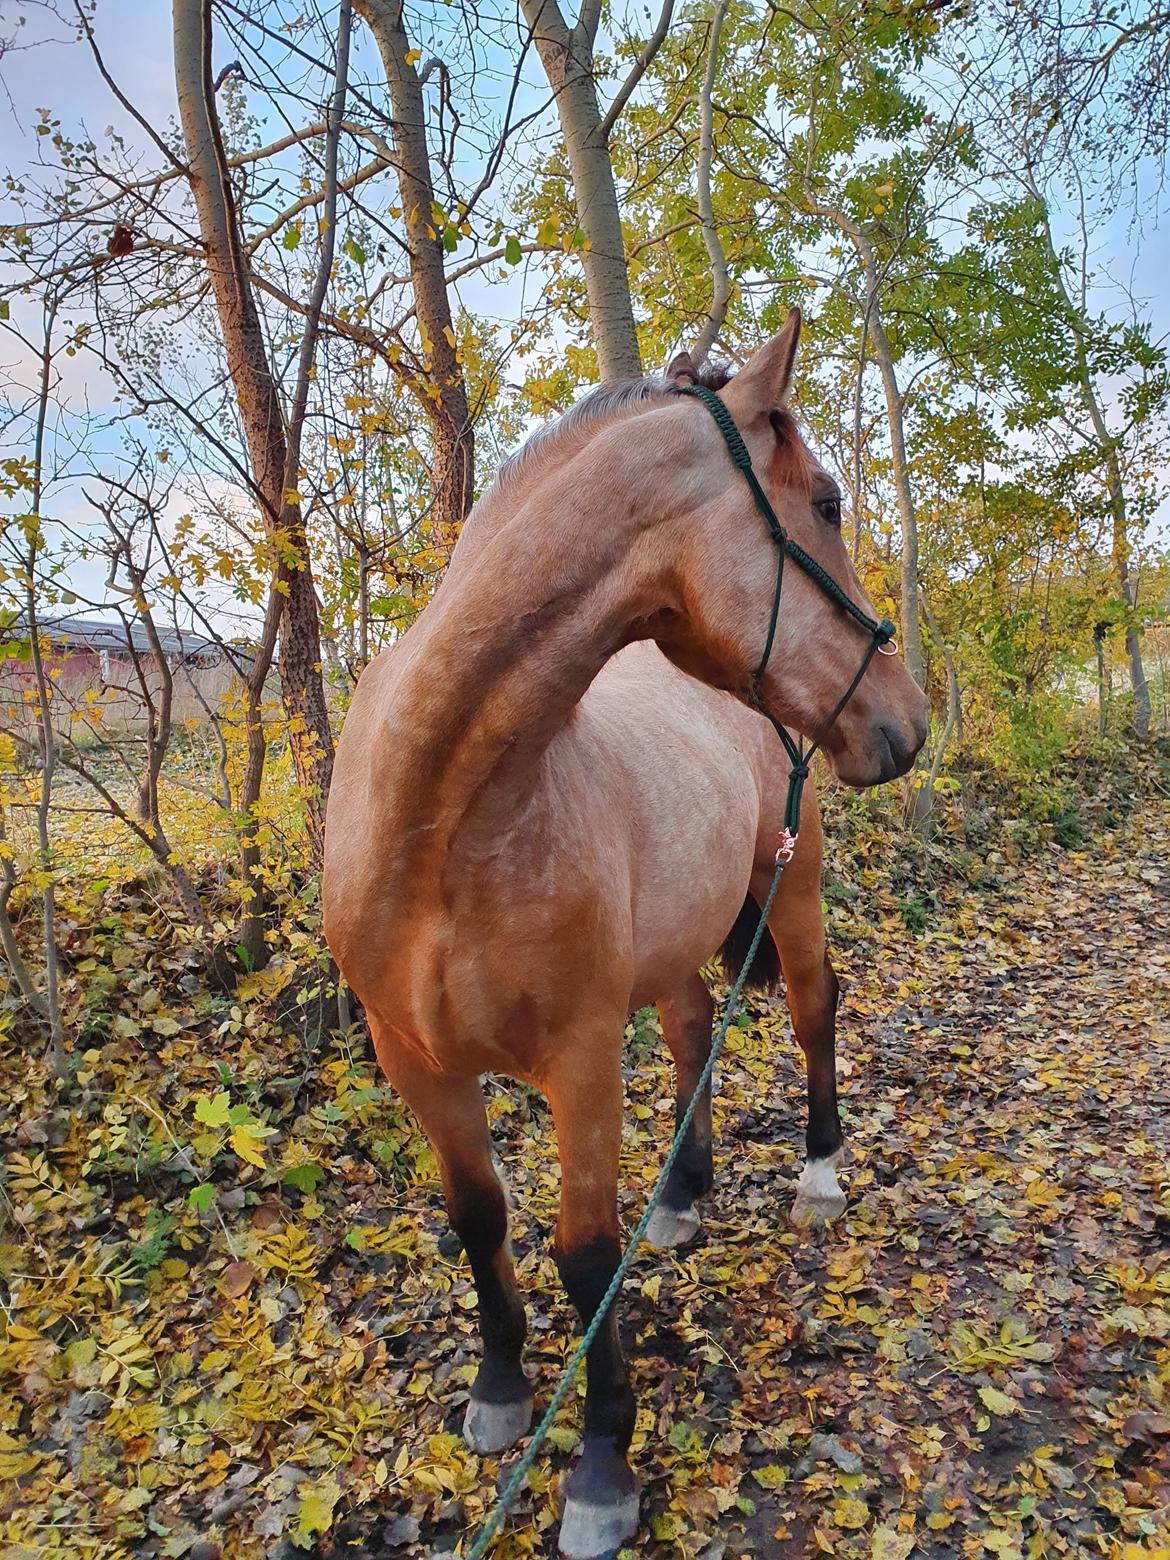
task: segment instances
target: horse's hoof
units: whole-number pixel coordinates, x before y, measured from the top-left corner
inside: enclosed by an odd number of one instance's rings
[[[805,1167],[799,1182],[791,1216],[794,1224],[803,1227],[818,1223],[827,1223],[838,1217],[846,1208],[846,1198],[837,1179],[835,1164],[841,1158],[839,1152],[830,1159],[811,1161]]]
[[[683,1209],[675,1209],[659,1204],[653,1211],[646,1230],[646,1239],[652,1245],[659,1248],[680,1247],[695,1239],[701,1229],[701,1220],[693,1205]]]
[[[608,1560],[636,1533],[639,1517],[639,1495],[636,1489],[612,1503],[603,1505],[569,1496],[566,1502],[559,1533],[559,1554],[567,1560]]]
[[[477,1399],[473,1396],[468,1403],[463,1425],[463,1438],[471,1449],[481,1455],[493,1455],[511,1448],[527,1433],[531,1423],[533,1411],[533,1397],[495,1403]]]

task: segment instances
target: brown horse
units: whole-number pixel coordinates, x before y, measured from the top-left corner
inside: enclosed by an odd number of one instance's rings
[[[757,679],[776,580],[776,549],[707,409],[676,392],[693,374],[680,358],[665,377],[597,390],[512,459],[470,516],[438,595],[402,641],[363,672],[338,748],[328,815],[324,900],[326,935],[340,968],[366,1008],[379,1064],[418,1117],[440,1161],[450,1221],[465,1245],[477,1287],[484,1354],[465,1418],[465,1438],[482,1453],[503,1451],[528,1430],[533,1393],[521,1359],[527,1324],[510,1262],[505,1198],[493,1161],[479,1077],[497,1071],[538,1085],[551,1104],[562,1172],[556,1262],[583,1323],[592,1317],[620,1258],[617,1182],[623,1099],[621,1057],[627,1014],[657,1003],[684,1107],[709,1052],[713,1002],[698,971],[725,943],[739,944],[771,876],[788,770],[773,730],[744,700],[801,733],[815,734],[856,673],[864,645],[856,625],[797,568],[789,569],[772,656]],[[836,992],[819,905],[821,842],[814,796],[798,848],[772,913],[765,950],[782,968],[795,1031],[809,1064],[810,1123],[802,1211],[839,1211],[842,1200],[831,1163],[840,1146],[833,1059]],[[865,601],[840,535],[840,496],[784,409],[801,322],[796,313],[721,391],[784,530],[855,598]],[[560,1538],[563,1555],[608,1555],[637,1527],[637,1487],[626,1458],[636,1412],[612,1311],[588,1354],[584,1446],[570,1482]],[[925,737],[925,699],[897,659],[877,656],[823,744],[836,775],[853,786],[872,786],[906,771]],[[694,1203],[712,1181],[710,1098],[704,1099],[649,1236],[662,1245],[686,1240],[699,1229]]]

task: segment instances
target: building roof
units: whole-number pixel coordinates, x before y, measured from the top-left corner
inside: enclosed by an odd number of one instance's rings
[[[55,646],[70,649],[84,649],[125,653],[132,649],[136,656],[152,654],[152,647],[145,628],[139,621],[120,622],[76,615],[57,616],[38,619],[38,630]],[[166,655],[184,659],[219,658],[225,648],[215,641],[184,631],[157,625],[159,644]],[[15,620],[3,635],[3,639],[22,638],[28,633],[26,618],[20,617]]]

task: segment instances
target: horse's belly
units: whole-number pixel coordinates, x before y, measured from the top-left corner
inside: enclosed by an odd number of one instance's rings
[[[687,811],[668,815],[685,819],[681,828],[657,831],[656,848],[645,856],[634,896],[633,911],[634,1007],[642,1006],[675,989],[713,956],[724,940],[741,907],[751,874],[757,830],[755,798],[737,789],[728,794],[737,776],[723,775],[727,788],[710,784],[693,788]]]
[[[641,1006],[676,987],[716,953],[741,908],[751,874],[761,817],[756,735],[740,706],[677,672],[653,646],[639,646],[623,653],[596,682],[584,703],[594,740],[607,751],[608,764],[593,766],[593,774],[607,770],[614,793],[606,799],[612,829],[620,825],[629,842],[634,1006]]]

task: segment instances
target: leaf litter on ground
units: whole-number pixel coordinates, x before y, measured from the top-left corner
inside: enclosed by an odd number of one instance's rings
[[[842,976],[841,1091],[849,1143],[848,1210],[832,1229],[796,1231],[788,1222],[803,1129],[803,1079],[781,1001],[762,999],[733,1031],[717,1080],[717,1183],[694,1248],[640,1256],[623,1297],[623,1324],[639,1406],[634,1455],[644,1486],[639,1556],[901,1559],[1170,1556],[1170,815],[1157,804],[1085,853],[1051,849],[1009,865],[989,884],[943,883],[926,930],[912,936],[875,859],[852,866],[863,894],[829,892],[835,960]],[[73,1101],[61,1108],[12,1029],[0,1042],[0,1082],[5,1098],[0,1371],[0,1552],[7,1556],[238,1558],[453,1552],[488,1511],[508,1460],[474,1456],[457,1434],[477,1355],[474,1290],[463,1258],[444,1254],[445,1222],[430,1150],[377,1077],[360,1034],[316,1039],[312,962],[280,957],[230,1001],[203,994],[147,894],[136,913],[76,926],[66,978],[90,1015]],[[514,1198],[517,1268],[530,1311],[529,1369],[546,1401],[576,1332],[549,1255],[558,1184],[546,1108],[530,1089],[490,1084],[490,1112]],[[622,1215],[633,1224],[670,1136],[672,1088],[655,1019],[643,1013],[631,1023]],[[559,1420],[497,1555],[554,1555],[558,1487],[578,1440],[580,1394]]]

